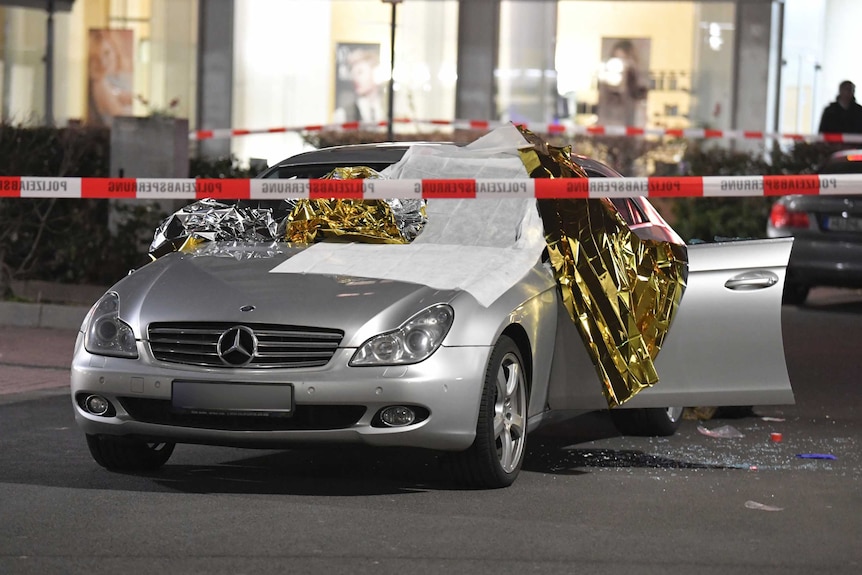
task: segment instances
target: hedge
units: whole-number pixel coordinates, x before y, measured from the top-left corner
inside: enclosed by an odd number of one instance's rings
[[[63,283],[109,285],[131,269],[148,262],[147,249],[156,225],[167,215],[152,202],[136,201],[110,206],[109,200],[0,198],[0,298],[10,297],[10,280],[39,280]],[[738,175],[815,173],[818,165],[841,145],[798,143],[785,151],[777,146],[769,150],[735,151],[716,142],[614,137],[576,137],[568,140],[556,135],[546,136],[552,145],[571,145],[574,152],[600,159],[627,175]],[[109,174],[110,133],[108,129],[81,127],[53,128],[0,125],[0,176],[105,177]],[[700,198],[663,201],[659,208],[684,239],[710,241],[717,237],[763,237],[771,200],[764,198],[708,199]],[[234,157],[215,160],[190,159],[190,177],[227,178],[247,178],[254,175]],[[306,135],[306,140],[315,147],[385,140],[384,132],[322,132]],[[397,135],[403,141],[446,141],[468,143],[482,134],[474,131]]]

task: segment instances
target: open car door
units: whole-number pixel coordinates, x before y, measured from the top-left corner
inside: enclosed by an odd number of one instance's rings
[[[793,241],[747,240],[688,246],[689,268],[688,283],[676,317],[656,361],[659,383],[635,396],[627,405],[631,407],[718,406],[773,404],[789,404],[794,402],[785,360],[781,323],[781,309],[784,277]]]
[[[686,406],[719,406],[777,404],[790,404],[794,401],[785,361],[781,323],[782,294],[786,268],[792,244],[792,238],[769,240],[748,240],[688,246],[688,281],[678,310],[655,363],[659,381],[654,386],[643,390],[619,408]],[[571,321],[561,316],[558,325],[557,345],[570,350],[565,354],[556,354],[554,370],[548,399],[551,409],[607,409],[607,403],[601,392],[601,386],[586,352],[580,353],[575,338],[580,338]]]

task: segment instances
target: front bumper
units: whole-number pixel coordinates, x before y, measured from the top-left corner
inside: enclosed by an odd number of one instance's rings
[[[287,447],[308,444],[342,444],[357,443],[378,446],[413,447],[455,451],[468,448],[473,440],[490,347],[442,347],[424,362],[407,366],[369,367],[347,367],[354,349],[340,349],[325,367],[310,369],[211,369],[159,362],[152,358],[146,343],[138,342],[139,359],[133,360],[92,355],[85,350],[79,335],[71,371],[71,390],[76,421],[85,433],[131,436],[153,440],[231,446],[266,447]],[[233,415],[180,416],[171,407],[172,394],[175,380],[214,384],[214,394],[232,384],[267,384],[256,401],[266,403],[271,392],[273,405],[279,405],[292,386],[294,412],[291,417],[237,417]],[[405,427],[388,427],[380,424],[377,415],[382,408],[395,405],[413,406],[426,418]],[[94,415],[82,408],[80,399],[95,393],[109,400],[116,412],[107,417]]]

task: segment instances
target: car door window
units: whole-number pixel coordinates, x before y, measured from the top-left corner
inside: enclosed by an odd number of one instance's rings
[[[624,221],[630,226],[647,223],[648,219],[638,205],[629,198],[613,198],[611,201],[617,209]]]

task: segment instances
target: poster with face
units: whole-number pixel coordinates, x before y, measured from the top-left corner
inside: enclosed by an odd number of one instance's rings
[[[132,116],[133,94],[133,51],[134,47],[132,30],[107,29],[91,29],[89,33],[88,80],[88,109],[87,124],[99,126],[110,126],[114,116]]]
[[[644,127],[646,123],[646,105],[648,90],[648,80],[650,56],[650,38],[612,38],[604,37],[602,41],[602,61],[600,66],[598,87],[599,91],[598,116],[599,123],[603,125]]]
[[[380,78],[380,44],[358,43],[337,43],[336,48],[335,93],[335,110],[333,115],[335,123],[352,122],[380,122],[386,120]]]

